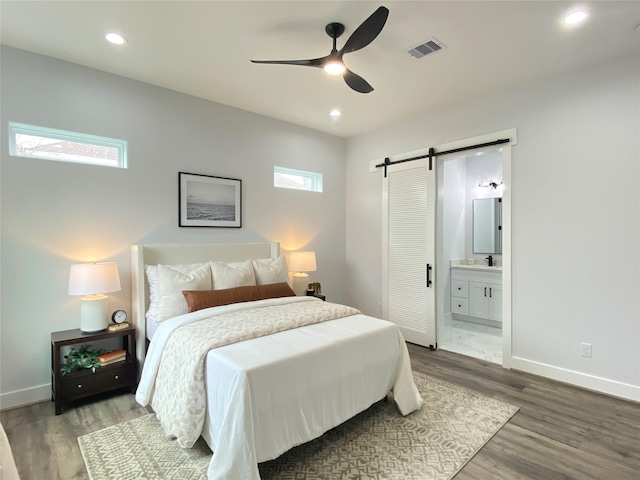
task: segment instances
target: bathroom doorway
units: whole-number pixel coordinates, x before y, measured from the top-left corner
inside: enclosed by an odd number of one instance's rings
[[[504,149],[484,150],[456,157],[439,159],[437,167],[438,177],[437,246],[438,281],[437,302],[437,338],[438,348],[503,365],[505,351],[503,321],[504,252],[503,223],[507,212],[503,207],[504,181]]]

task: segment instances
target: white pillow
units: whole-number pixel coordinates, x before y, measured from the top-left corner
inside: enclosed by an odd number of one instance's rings
[[[157,321],[159,310],[159,300],[158,285],[159,281],[158,272],[158,265],[146,265],[145,268],[149,289],[149,307],[146,313],[146,318],[153,321]],[[196,264],[174,265],[166,265],[169,267],[181,273],[187,274],[196,269],[208,264],[209,263],[194,263]]]
[[[261,285],[286,282],[289,283],[289,278],[287,265],[285,257],[282,255],[277,258],[269,258],[254,260],[252,260],[253,268],[255,272],[256,282],[257,285]]]
[[[183,273],[171,266],[162,265],[158,265],[158,293],[159,305],[157,318],[155,318],[156,322],[161,322],[169,318],[184,314],[188,312],[187,304],[182,292],[184,290],[212,290],[211,269],[208,263],[207,263],[187,273]]]
[[[232,262],[230,263],[210,261],[212,276],[213,289],[218,290],[238,287],[243,286],[256,286],[256,280],[251,260],[247,260],[243,262]]]

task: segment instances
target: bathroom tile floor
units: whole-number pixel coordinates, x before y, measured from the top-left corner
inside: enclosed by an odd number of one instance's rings
[[[439,337],[438,348],[449,351],[481,359],[502,365],[502,333],[501,329],[457,320],[453,320],[445,325],[444,330]]]

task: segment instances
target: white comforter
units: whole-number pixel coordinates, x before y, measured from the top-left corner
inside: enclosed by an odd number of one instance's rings
[[[209,353],[206,360],[207,404],[208,414],[202,434],[214,451],[209,470],[209,479],[259,480],[257,463],[275,458],[294,446],[311,440],[363,410],[392,390],[401,413],[406,414],[420,407],[422,400],[413,382],[406,346],[397,327],[392,323],[361,314],[287,331],[218,348]],[[225,312],[231,312],[257,306],[318,300],[305,297],[289,297],[214,308],[188,314],[164,322],[157,331],[151,344],[136,397],[139,403],[146,405],[152,397],[156,374],[164,347],[172,331],[182,325]]]

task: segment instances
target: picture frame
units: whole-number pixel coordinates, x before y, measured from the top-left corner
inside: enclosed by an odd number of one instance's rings
[[[183,172],[179,172],[179,227],[205,227],[242,228],[242,181],[238,179]]]

